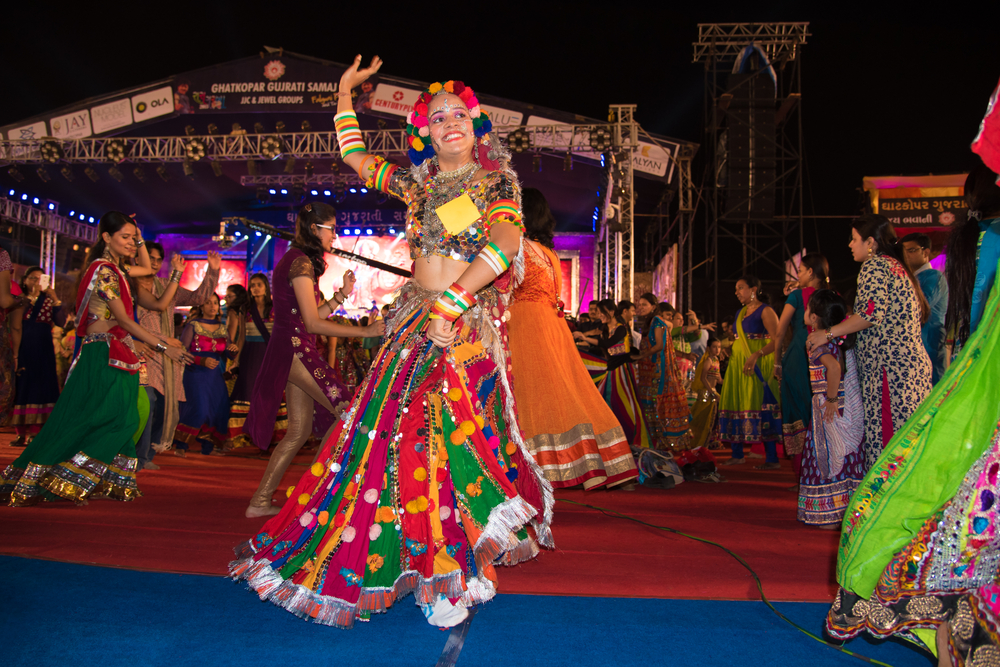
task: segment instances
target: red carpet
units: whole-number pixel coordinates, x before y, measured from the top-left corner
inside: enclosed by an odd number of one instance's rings
[[[243,512],[266,464],[249,449],[235,455],[207,458],[195,452],[183,460],[169,453],[155,457],[162,470],[141,472],[138,481],[144,497],[133,503],[95,501],[85,508],[59,502],[31,508],[0,508],[0,554],[149,570],[224,575],[234,546],[252,536],[264,521],[244,519]],[[759,574],[769,599],[787,601],[831,602],[836,589],[833,579],[837,532],[806,527],[796,521],[796,495],[787,489],[794,481],[786,460],[781,471],[753,471],[749,465],[721,470],[730,481],[720,484],[685,483],[672,490],[598,491],[558,491],[556,497],[611,509],[717,542],[740,554]],[[557,502],[553,528],[557,550],[543,551],[537,559],[517,567],[498,569],[502,593],[703,599],[759,599],[750,573],[720,549],[570,504]],[[0,432],[0,466],[6,466],[22,451],[8,446],[13,434]],[[281,489],[293,484],[311,461],[312,453],[301,455],[285,477]]]

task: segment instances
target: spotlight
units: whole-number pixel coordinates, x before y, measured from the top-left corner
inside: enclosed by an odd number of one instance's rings
[[[278,120],[275,125],[276,131],[280,133],[282,132],[286,129],[286,125],[283,120]]]
[[[257,237],[260,237],[262,235],[260,231],[256,231],[255,233]]]
[[[390,235],[395,235],[395,233],[396,233],[394,228],[389,228],[388,231]]]
[[[124,141],[120,139],[112,139],[106,143],[104,149],[105,156],[110,162],[119,163],[126,157],[127,151],[127,147]]]
[[[384,130],[387,128],[387,124],[385,120],[380,118],[377,122],[377,125],[380,130]]]
[[[146,182],[146,174],[144,170],[141,166],[136,166],[133,171],[134,176],[141,182]]]
[[[541,172],[542,168],[540,156],[539,154],[535,154],[533,158],[533,172]]]
[[[15,191],[14,189],[10,189],[8,195],[12,197],[15,195]]]
[[[85,221],[86,217],[84,214],[80,214],[79,218],[81,221]]]
[[[304,132],[310,132],[312,131],[312,127],[309,121],[304,119],[301,123],[301,130]]]
[[[529,133],[523,128],[519,127],[507,135],[507,143],[510,149],[516,153],[520,153],[530,149],[531,143]]]
[[[366,229],[366,235],[370,236],[373,235],[373,230],[371,229]]]
[[[185,125],[185,132],[188,137],[193,136],[196,132],[195,128],[191,125],[187,125],[186,127]]]
[[[253,176],[255,177],[259,175],[258,167],[256,161],[252,160],[248,160],[247,167],[249,175]]]
[[[564,171],[573,171],[573,160],[571,152],[567,151],[563,161],[563,167]]]
[[[324,190],[323,192],[324,196],[328,197],[332,194],[330,190]]]
[[[207,128],[207,131],[209,135],[215,135],[218,131],[218,126],[214,123],[210,123]]]
[[[213,172],[216,177],[221,177],[223,174],[223,170],[222,163],[217,160],[212,160],[211,165]]]
[[[310,191],[310,192],[312,196],[318,196],[319,194],[320,193],[316,190],[314,189]]]
[[[359,189],[362,194],[366,194],[368,193],[368,189],[364,187],[363,187]]]
[[[590,132],[589,142],[592,149],[598,153],[602,153],[612,146],[612,136],[609,129],[603,127],[599,127]]]
[[[84,172],[92,182],[97,182],[101,179],[95,170],[94,170],[92,166],[87,166],[84,171]]]
[[[125,175],[115,166],[109,167],[109,175],[113,177],[119,183],[123,181]]]
[[[195,138],[187,142],[184,147],[185,153],[186,161],[197,161],[206,156],[206,149],[205,144],[201,139]]]
[[[258,186],[256,191],[258,202],[263,205],[266,205],[270,203],[270,196],[275,191],[271,190],[270,193],[267,188],[263,186]]]
[[[232,125],[232,130],[231,134],[235,135],[246,134],[246,131],[242,127],[240,123],[234,122]]]
[[[37,175],[42,181],[48,183],[51,179],[51,177],[47,171],[44,166],[39,166],[36,171]]]
[[[334,201],[337,203],[343,203],[346,199],[346,185],[342,182],[337,182],[334,186]]]
[[[156,172],[164,182],[170,182],[170,177],[165,164],[161,164],[156,168]]]
[[[75,210],[71,210],[68,215],[69,215],[70,218],[75,217]],[[75,247],[74,249],[76,249]]]
[[[95,223],[95,218],[92,216],[90,216],[88,221],[92,224]]]
[[[361,230],[359,229],[354,229],[354,233],[355,235],[359,235],[361,234]]]
[[[36,197],[32,199],[34,205],[38,205],[40,203],[40,199],[37,197]]]
[[[260,143],[260,152],[261,156],[267,159],[272,160],[276,159],[281,153],[281,143],[279,138],[274,136],[266,136]]]
[[[24,179],[24,177],[17,168],[16,166],[11,166],[8,170],[8,174],[17,182],[22,182]]]
[[[265,130],[265,129],[262,123],[258,122],[257,121],[254,125],[254,132],[257,134],[263,134]]]
[[[74,175],[72,169],[68,165],[61,168],[60,172],[65,179],[71,183],[74,179]]]
[[[21,196],[22,201],[26,201],[28,200],[28,196],[26,193]]]
[[[192,179],[194,179],[193,165],[191,161],[187,159],[183,163],[183,171],[185,175]]]
[[[353,194],[357,194],[357,188],[353,187],[352,186],[349,190],[350,193]]]
[[[351,230],[349,229],[344,229],[342,232],[343,235],[348,236],[351,234]]]
[[[280,191],[282,195],[286,195],[288,194],[288,190],[284,188],[283,187]]]
[[[404,119],[400,119],[398,122],[400,129],[406,129],[408,125],[407,121]]]
[[[305,198],[305,194],[304,187],[300,184],[295,184],[292,188],[292,193],[291,197],[293,202],[298,203],[302,202]]]
[[[60,144],[54,141],[43,141],[40,147],[40,152],[42,159],[50,163],[55,163],[63,158],[63,152]]]
[[[272,189],[269,189],[269,194],[273,195],[277,194],[277,192],[274,188],[270,188]]]
[[[74,244],[72,247],[73,251],[77,251],[79,250],[79,246],[78,244]]]
[[[311,161],[307,161],[307,162],[304,168],[306,179],[312,179],[314,172],[314,167]]]
[[[284,170],[285,173],[290,175],[294,173],[295,169],[296,160],[293,155],[287,158],[286,163]]]
[[[340,173],[340,163],[336,161],[334,161],[331,166],[331,173],[336,175]]]

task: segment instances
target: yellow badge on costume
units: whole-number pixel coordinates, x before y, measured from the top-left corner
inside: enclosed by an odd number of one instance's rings
[[[460,233],[480,218],[481,214],[473,201],[467,193],[435,209],[438,216],[447,231],[452,235]]]

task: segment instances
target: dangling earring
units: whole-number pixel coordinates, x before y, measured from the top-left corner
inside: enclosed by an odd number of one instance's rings
[[[869,245],[868,248],[868,259],[871,259],[872,257],[872,250],[873,250],[871,245]]]
[[[473,155],[474,161],[477,166],[477,169],[483,169],[482,165],[480,161],[479,152],[479,137],[476,137],[473,149]]]

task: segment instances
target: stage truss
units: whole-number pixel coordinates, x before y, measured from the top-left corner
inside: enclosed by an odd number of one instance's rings
[[[230,134],[148,137],[113,137],[60,140],[48,137],[27,141],[0,141],[0,166],[7,169],[60,170],[76,165],[116,167],[120,165],[213,162],[247,162],[248,173],[239,179],[244,187],[323,189],[360,184],[360,179],[348,169],[334,173],[256,174],[255,163],[269,161],[302,162],[340,159],[335,132],[250,133],[240,130]],[[604,207],[600,212],[595,258],[595,289],[600,298],[632,299],[635,269],[633,156],[641,140],[658,143],[653,137],[643,131],[634,118],[635,105],[611,105],[612,123],[501,126],[494,129],[513,151],[549,154],[598,162],[607,158],[608,178]],[[363,131],[366,147],[374,154],[406,159],[408,147],[405,130],[387,128]],[[35,209],[35,213],[19,212],[13,221],[40,227],[42,218],[49,220],[44,228],[55,234],[66,233],[86,241],[85,234],[96,235],[96,229]],[[668,150],[680,176],[681,201],[691,201],[690,154],[674,155]],[[23,205],[7,201],[20,211]]]
[[[734,23],[698,25],[698,40],[693,43],[693,62],[703,64],[705,80],[704,114],[706,167],[700,194],[706,205],[705,246],[707,282],[710,288],[711,303],[700,301],[716,321],[720,313],[720,286],[736,280],[742,273],[754,273],[764,281],[783,282],[785,271],[784,262],[802,249],[804,235],[802,189],[801,51],[809,36],[808,23]],[[725,124],[742,122],[728,111],[733,95],[728,88],[728,78],[741,51],[751,44],[758,45],[767,54],[776,77],[775,137],[770,139],[748,126],[757,141],[773,141],[776,154],[774,180],[754,187],[742,202],[747,202],[767,188],[775,189],[774,215],[766,220],[740,221],[731,219],[729,215],[736,207],[726,201],[724,189],[717,184],[717,157],[726,150],[719,142]],[[686,237],[687,247],[681,247],[681,255],[688,258],[686,264],[690,267],[694,237],[689,233]],[[742,263],[721,267],[720,256],[732,257],[742,254]],[[757,75],[766,76],[761,69]]]

